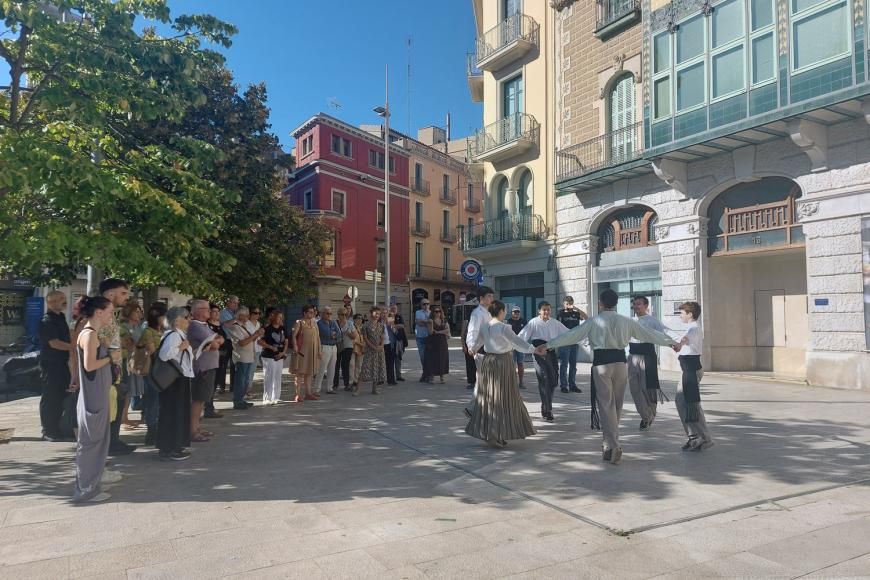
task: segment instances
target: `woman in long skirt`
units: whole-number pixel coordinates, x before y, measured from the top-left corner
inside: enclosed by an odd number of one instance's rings
[[[519,338],[508,324],[503,323],[506,310],[503,302],[497,300],[488,308],[494,319],[480,330],[473,352],[483,346],[486,353],[481,364],[474,407],[465,430],[467,434],[499,447],[505,447],[508,440],[523,439],[536,433],[518,388],[518,378],[513,356],[513,351],[528,353],[545,351],[543,346],[536,348]]]
[[[158,356],[162,361],[174,361],[183,372],[168,388],[159,393],[159,410],[157,440],[157,446],[160,452],[159,457],[163,460],[183,461],[191,455],[184,449],[191,444],[191,380],[194,376],[193,365],[193,352],[186,335],[190,320],[189,313],[185,307],[173,307],[167,312],[166,321],[171,328],[163,337]]]
[[[434,377],[439,376],[441,385],[445,383],[444,376],[449,373],[449,362],[448,339],[450,335],[450,327],[444,318],[443,310],[436,306],[432,311],[428,325],[429,332],[425,348],[425,365],[424,374],[434,381]]]
[[[107,348],[101,344],[97,335],[99,331],[113,320],[113,304],[102,296],[87,298],[80,310],[87,322],[79,334],[76,345],[80,391],[77,403],[77,416],[78,424],[76,458],[76,478],[73,502],[105,501],[111,495],[100,491],[110,440],[109,398],[112,381],[111,364],[118,364],[121,359],[121,351],[113,351],[110,356]],[[113,472],[111,480],[116,481],[121,477]]]
[[[358,382],[372,382],[372,395],[379,395],[378,385],[386,381],[386,366],[384,348],[384,338],[385,328],[381,318],[381,309],[375,305],[370,312],[371,319],[362,327],[362,334],[365,344],[362,365]],[[358,384],[353,391],[354,397],[360,392]]]

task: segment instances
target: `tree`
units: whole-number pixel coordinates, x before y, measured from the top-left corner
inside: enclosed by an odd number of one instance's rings
[[[280,151],[278,138],[271,133],[265,86],[261,84],[249,86],[242,94],[234,83],[232,73],[216,63],[201,79],[205,101],[189,109],[184,117],[173,123],[156,122],[144,123],[139,129],[143,140],[160,143],[171,149],[175,147],[175,135],[181,134],[213,145],[219,153],[217,160],[202,175],[233,195],[224,207],[224,220],[213,228],[217,234],[206,242],[206,247],[232,258],[236,265],[231,271],[219,269],[202,271],[201,275],[209,285],[240,296],[251,303],[281,304],[308,288],[312,281],[310,259],[322,255],[329,231],[321,222],[306,218],[299,208],[291,205],[277,193],[285,183],[284,173],[291,168],[292,161],[289,156],[272,154]]]
[[[180,123],[191,104],[200,105],[207,102],[200,83],[204,73],[223,63],[220,55],[202,48],[203,41],[228,46],[235,28],[208,15],[170,17],[166,0],[56,0],[49,2],[0,0],[0,15],[6,27],[0,36],[0,57],[8,64],[10,83],[0,90],[0,269],[43,280],[68,281],[89,262],[144,286],[162,283],[186,292],[210,294],[220,290],[200,272],[227,272],[235,263],[217,247],[213,239],[224,226],[225,205],[238,202],[238,195],[203,176],[213,171],[221,152],[212,144],[179,132],[163,141],[142,141],[133,131],[144,122]],[[173,37],[159,38],[151,29],[140,35],[133,29],[136,17],[171,25]]]

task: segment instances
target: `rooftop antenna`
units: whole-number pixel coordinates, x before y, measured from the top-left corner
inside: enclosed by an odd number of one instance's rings
[[[412,55],[411,51],[412,41],[412,36],[408,35],[407,39],[407,135],[411,136],[411,82],[412,76],[411,59]]]

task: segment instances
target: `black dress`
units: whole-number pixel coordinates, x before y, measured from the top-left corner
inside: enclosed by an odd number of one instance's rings
[[[429,377],[440,376],[445,375],[449,373],[449,356],[447,335],[434,333],[438,331],[442,331],[447,329],[447,324],[443,323],[439,325],[433,323],[433,333],[426,339],[425,370],[425,375]]]

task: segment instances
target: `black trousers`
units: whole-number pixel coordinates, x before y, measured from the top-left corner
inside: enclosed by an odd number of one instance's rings
[[[384,350],[385,354],[386,372],[388,384],[396,384],[395,361],[395,343],[391,343],[386,345]]]
[[[181,377],[159,395],[159,410],[157,440],[157,448],[162,452],[169,453],[179,451],[190,445],[191,390],[189,378]]]
[[[465,366],[467,379],[467,383],[470,385],[476,384],[476,376],[477,372],[476,363],[473,356],[471,356],[466,352],[464,352],[465,362]]]
[[[552,411],[553,394],[558,383],[558,358],[555,351],[549,349],[545,356],[534,355],[535,369],[541,401],[541,408],[542,412],[548,413]]]
[[[350,364],[353,352],[353,348],[346,348],[339,351],[337,356],[333,382],[333,388],[337,388],[339,384],[340,374],[344,385],[347,388],[350,384]]]
[[[215,387],[225,389],[227,385],[227,372],[232,353],[232,349],[228,349],[224,350],[220,350],[219,359],[219,365],[216,373],[215,382]]]
[[[71,382],[71,376],[68,364],[59,362],[55,364],[46,364],[40,367],[43,383],[43,390],[39,406],[41,425],[43,434],[50,437],[60,437],[60,423],[63,411],[63,403]]]
[[[126,370],[126,365],[120,365],[121,378],[120,382],[116,385],[117,397],[117,414],[115,420],[110,423],[110,448],[116,447],[122,444],[120,437],[121,423],[126,402],[127,397],[130,391],[129,376]]]

